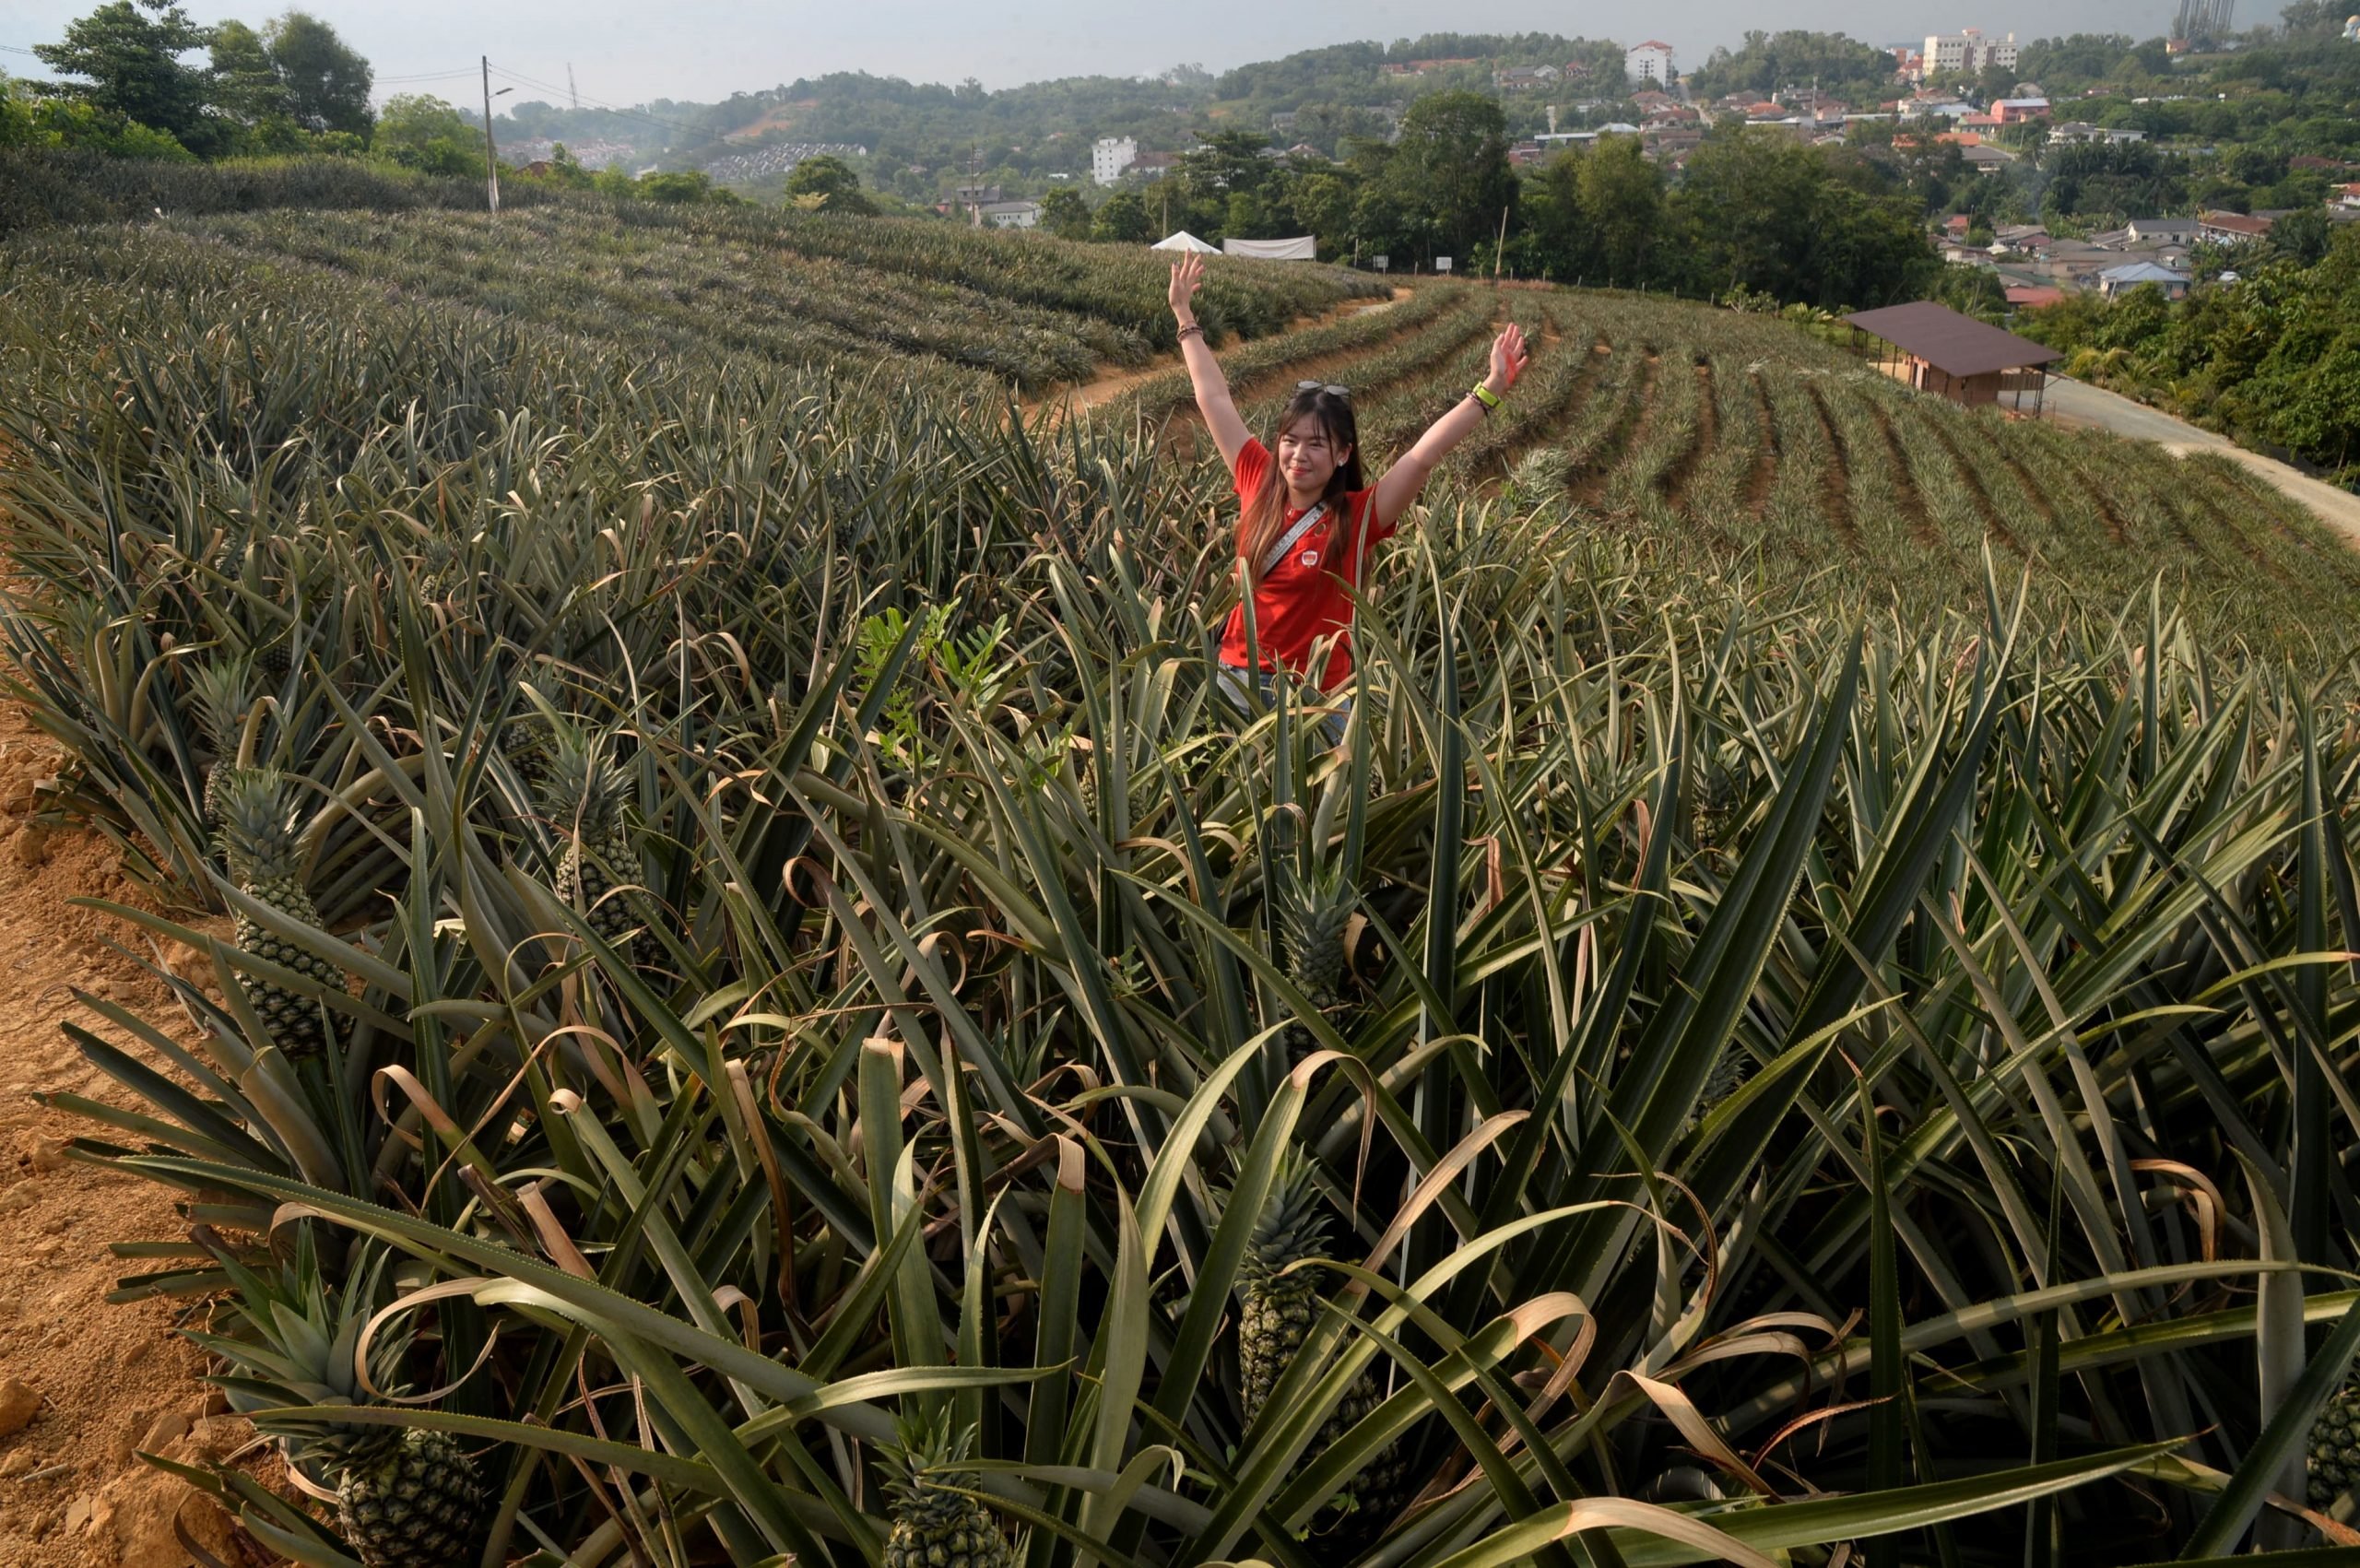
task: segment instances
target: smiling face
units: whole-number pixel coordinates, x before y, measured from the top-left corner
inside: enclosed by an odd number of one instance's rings
[[[1280,477],[1295,501],[1324,495],[1338,468],[1351,458],[1352,445],[1316,410],[1305,410],[1289,422],[1280,435],[1275,455]]]

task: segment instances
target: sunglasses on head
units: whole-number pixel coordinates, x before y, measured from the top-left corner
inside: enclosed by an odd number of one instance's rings
[[[1313,380],[1305,380],[1296,383],[1296,390],[1299,394],[1314,391],[1320,391],[1337,398],[1349,400],[1351,396],[1351,388],[1336,383],[1322,383]]]

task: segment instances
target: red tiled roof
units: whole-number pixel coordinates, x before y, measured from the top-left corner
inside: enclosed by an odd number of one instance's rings
[[[2207,212],[2200,215],[2200,225],[2203,228],[2220,230],[2245,236],[2258,238],[2268,234],[2272,227],[2271,219],[2229,212]]]

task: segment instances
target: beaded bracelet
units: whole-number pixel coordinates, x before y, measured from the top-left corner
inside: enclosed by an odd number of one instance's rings
[[[1192,335],[1201,336],[1204,329],[1198,324],[1192,323],[1179,327],[1175,336],[1175,341],[1184,341]]]
[[[1502,399],[1495,394],[1492,393],[1485,387],[1479,383],[1471,389],[1469,395],[1476,399],[1486,416],[1500,405]]]

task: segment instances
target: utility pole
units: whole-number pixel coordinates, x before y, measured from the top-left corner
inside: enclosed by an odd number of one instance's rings
[[[1502,264],[1504,260],[1504,235],[1509,215],[1509,207],[1504,205],[1495,248],[1494,264],[1494,283],[1496,287],[1500,280]]]
[[[500,202],[496,155],[491,119],[490,91],[489,86],[488,56],[479,56],[482,71],[483,112],[487,164],[488,211],[494,215],[498,214]]]
[[[570,63],[567,66],[570,100],[572,108],[578,112],[580,105],[578,91],[575,85],[573,69]]]

